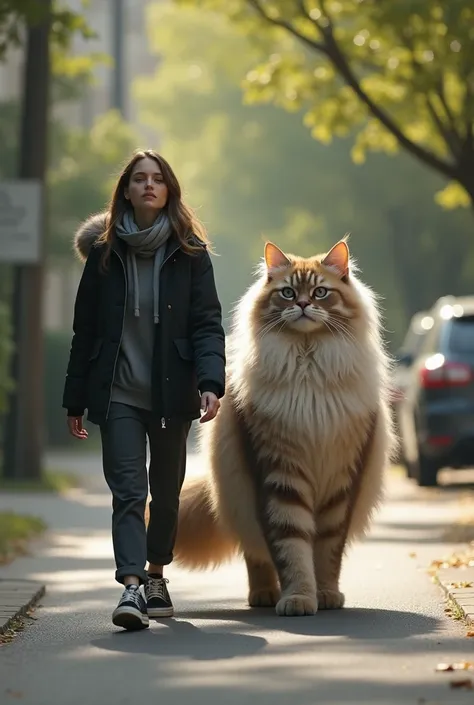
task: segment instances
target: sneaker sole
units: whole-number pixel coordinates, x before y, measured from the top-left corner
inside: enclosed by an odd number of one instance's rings
[[[153,608],[147,609],[149,618],[156,619],[167,617],[171,617],[174,616],[174,610],[173,606],[166,608]]]
[[[112,615],[112,621],[114,625],[132,631],[144,629],[149,626],[149,619],[148,615],[144,615],[138,610],[134,610],[128,607],[117,608]]]

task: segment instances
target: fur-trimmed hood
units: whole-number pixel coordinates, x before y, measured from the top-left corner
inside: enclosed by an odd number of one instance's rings
[[[74,236],[73,243],[73,247],[76,254],[79,259],[84,262],[87,258],[92,247],[99,237],[104,233],[106,226],[107,212],[104,211],[91,216],[80,225]]]
[[[106,210],[88,217],[79,227],[74,235],[73,242],[73,248],[76,255],[80,261],[85,262],[94,244],[97,240],[104,232],[106,228],[107,218],[108,214]],[[189,239],[194,245],[199,245],[207,250],[207,244],[194,235]]]

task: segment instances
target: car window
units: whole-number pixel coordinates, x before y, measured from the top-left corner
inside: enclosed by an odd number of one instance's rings
[[[449,350],[455,353],[467,353],[474,354],[474,316],[462,316],[464,317],[451,319],[451,323],[449,337],[448,346]]]

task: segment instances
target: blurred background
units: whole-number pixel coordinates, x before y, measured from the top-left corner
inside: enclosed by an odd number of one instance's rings
[[[232,306],[252,280],[266,238],[284,249],[304,256],[320,253],[350,231],[350,246],[364,279],[381,297],[388,346],[404,372],[414,364],[410,340],[433,325],[409,327],[415,313],[430,310],[441,296],[468,296],[474,292],[473,202],[474,196],[474,12],[470,0],[445,3],[323,0],[219,0],[176,2],[169,0],[67,0],[51,4],[48,0],[11,0],[0,7],[0,221],[0,405],[4,477],[39,477],[43,449],[69,447],[61,398],[70,343],[74,298],[82,269],[70,248],[75,228],[90,214],[105,207],[121,164],[137,146],[160,150],[175,168],[190,202],[208,228],[218,256],[213,262],[227,323]],[[15,224],[29,214],[39,250],[34,255],[11,254]],[[23,179],[45,186],[40,193],[42,212],[18,185]]]

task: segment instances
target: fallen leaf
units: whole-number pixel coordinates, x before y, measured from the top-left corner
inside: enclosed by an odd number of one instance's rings
[[[18,698],[18,699],[23,697],[23,693],[20,691],[14,691],[10,689],[8,689],[5,691],[7,695],[14,698]]]
[[[438,672],[440,672],[453,671],[454,669],[452,664],[451,664],[442,663],[438,664],[435,670]]]
[[[469,678],[470,679],[456,680],[450,681],[450,687],[453,689],[459,689],[464,688],[468,690],[473,690],[474,686],[473,680]]]
[[[474,630],[471,630],[466,633],[466,637],[470,638],[474,638]]]
[[[436,671],[440,672],[451,671],[461,671],[474,670],[474,663],[470,662],[459,662],[451,664],[441,663],[436,667]]]
[[[410,552],[409,555],[410,558],[416,558],[417,556],[416,552]]]

